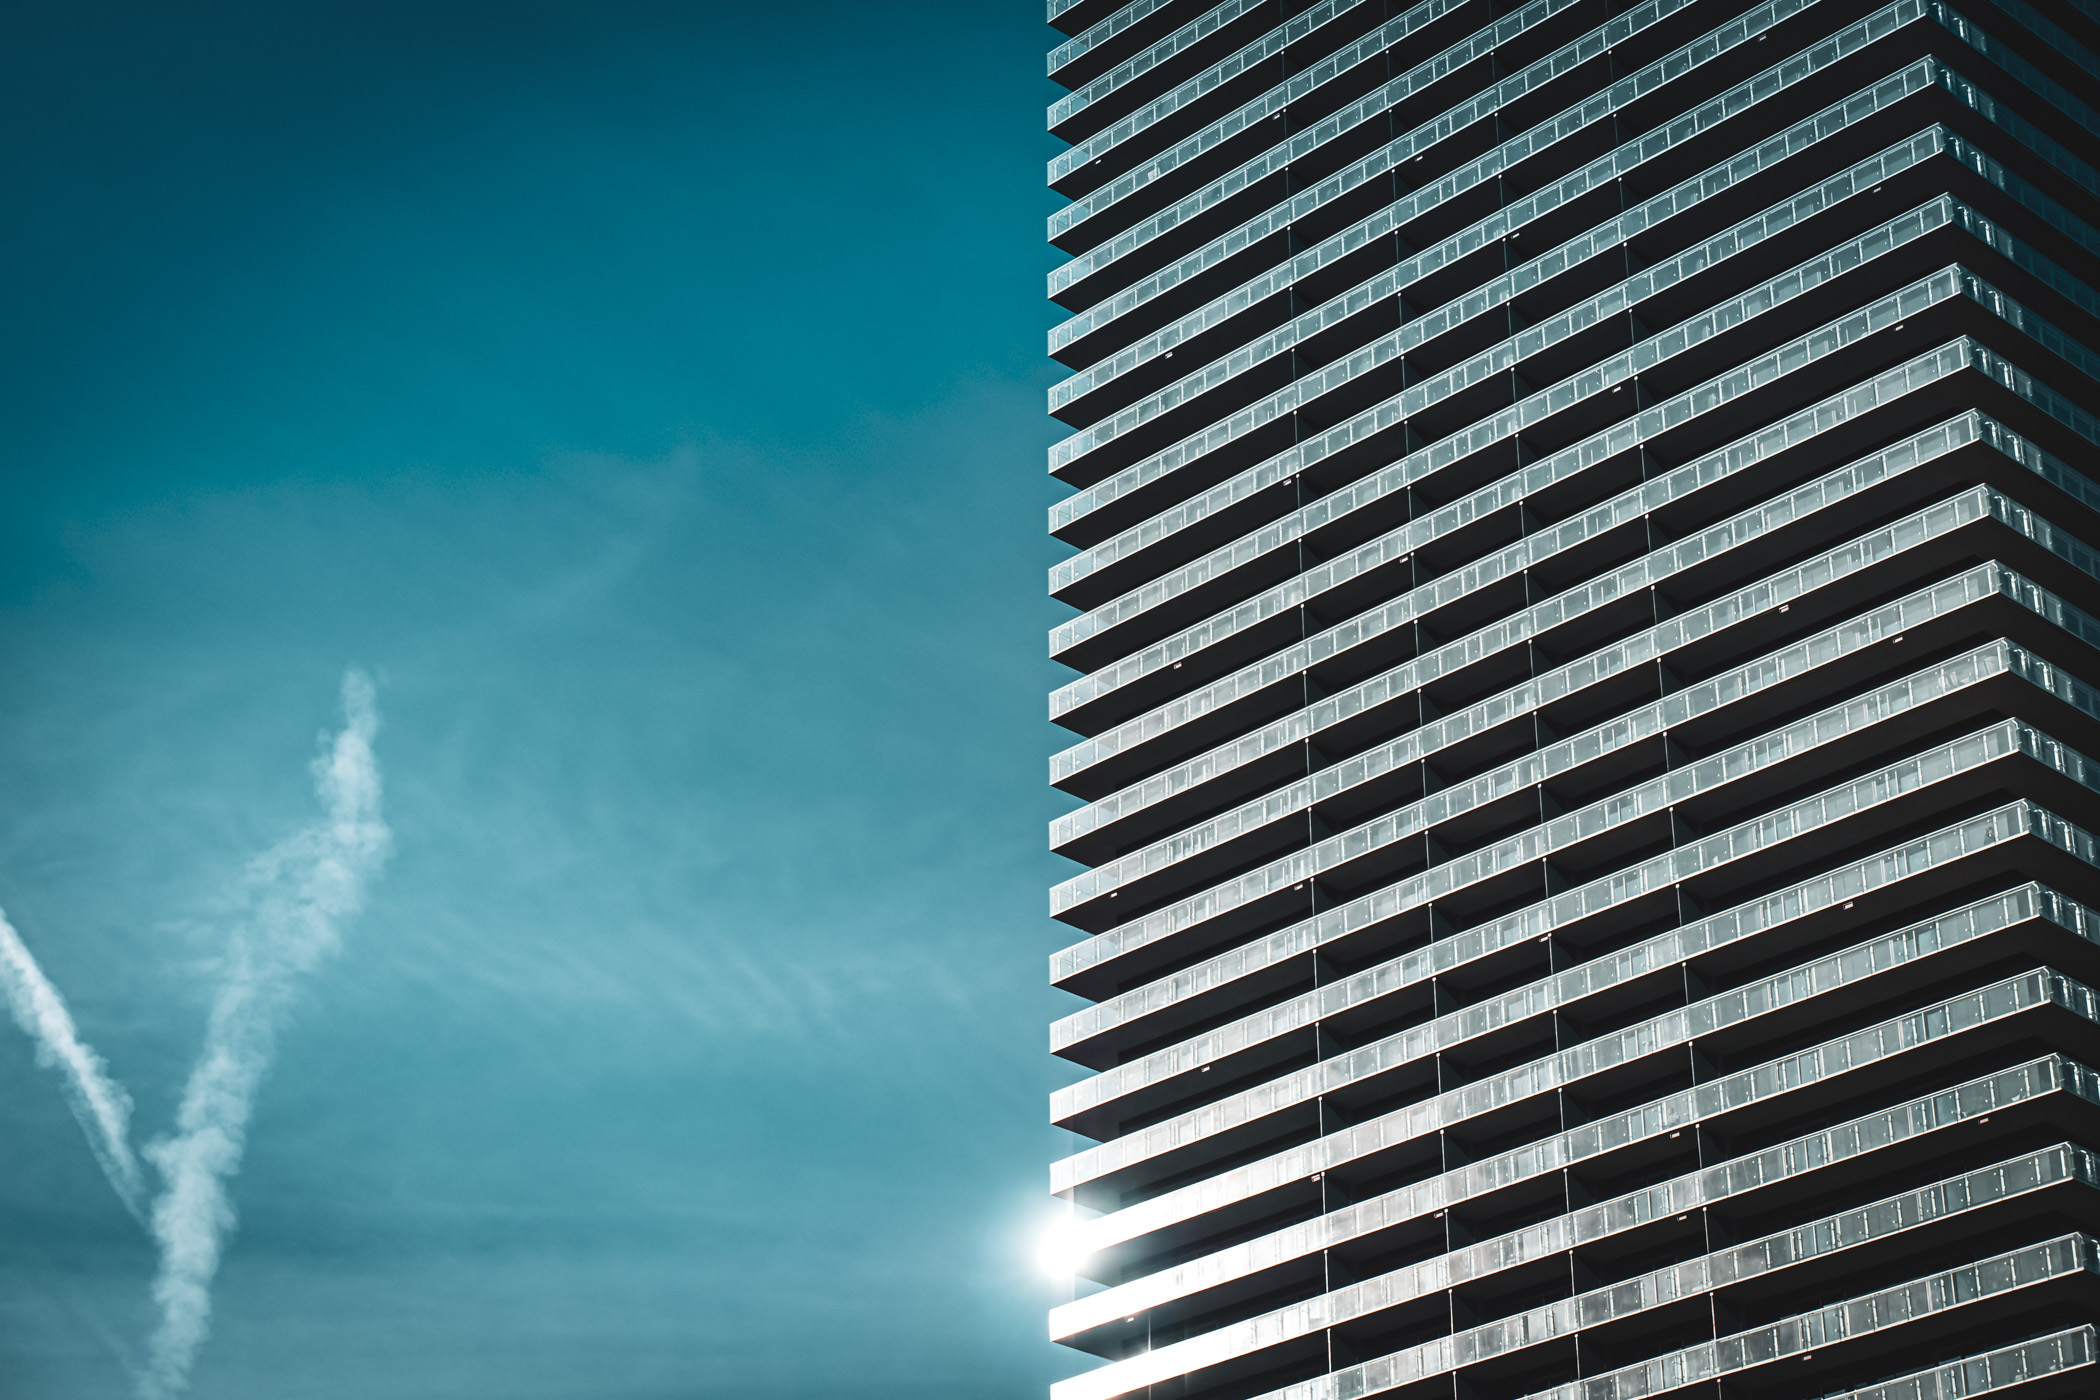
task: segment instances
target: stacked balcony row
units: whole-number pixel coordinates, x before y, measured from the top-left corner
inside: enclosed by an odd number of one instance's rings
[[[1050,472],[1073,492],[1053,507],[1055,658],[1078,674],[1051,694],[1052,784],[1075,799],[1049,837],[1077,867],[1050,894],[1074,941],[1051,958],[1052,984],[1082,999],[1051,1028],[1052,1049],[1081,1073],[1050,1105],[1076,1148],[1051,1168],[1079,1277],[1050,1334],[1095,1361],[1053,1400],[1460,1400],[2093,1394],[2100,1379],[2100,303],[2100,0],[1528,0],[1051,0],[1055,193]]]

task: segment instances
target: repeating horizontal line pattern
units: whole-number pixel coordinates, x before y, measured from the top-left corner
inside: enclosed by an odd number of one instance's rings
[[[1052,691],[1055,851],[1076,863],[1050,890],[1050,915],[1074,930],[1048,971],[1073,1002],[1050,1026],[1051,1050],[1075,1067],[1049,1117],[1087,1142],[1050,1166],[1072,1284],[1048,1330],[1084,1364],[1052,1400],[1624,1400],[1668,1394],[1903,1400],[2078,1395],[2100,1388],[2100,746],[2100,0],[1049,0],[1055,189],[1050,471],[1072,491],[1051,508],[1054,659],[1078,674]]]

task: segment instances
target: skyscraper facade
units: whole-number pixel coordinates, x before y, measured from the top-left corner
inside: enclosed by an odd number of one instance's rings
[[[1052,474],[1074,492],[1052,508],[1056,658],[1079,674],[1051,695],[1053,785],[1077,800],[1050,838],[1079,868],[1050,897],[1076,940],[1052,957],[1052,982],[1084,1000],[1051,1027],[1052,1050],[1084,1073],[1051,1101],[1076,1148],[1051,1168],[1077,1281],[1051,1336],[1094,1360],[1054,1400],[1748,1397],[2100,1396],[2100,196],[2100,0],[1051,0],[1055,216]]]

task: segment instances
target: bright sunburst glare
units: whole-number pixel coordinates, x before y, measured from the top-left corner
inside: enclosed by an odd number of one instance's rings
[[[1044,1273],[1059,1279],[1068,1279],[1078,1273],[1092,1253],[1084,1245],[1078,1219],[1069,1213],[1052,1218],[1039,1237],[1037,1248],[1038,1262]]]

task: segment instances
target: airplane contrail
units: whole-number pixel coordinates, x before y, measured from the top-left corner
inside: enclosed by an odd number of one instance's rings
[[[362,905],[366,886],[390,852],[390,833],[381,816],[379,772],[371,745],[379,723],[372,684],[355,669],[343,677],[344,726],[313,765],[325,818],[266,852],[249,866],[249,911],[233,930],[226,976],[213,1002],[202,1051],[185,1088],[173,1136],[151,1143],[145,1151],[164,1181],[149,1221],[161,1255],[153,1295],[161,1312],[138,1389],[144,1400],[164,1400],[182,1393],[209,1327],[212,1285],[235,1215],[226,1183],[239,1169],[256,1093],[268,1070],[280,1030],[302,979],[339,945],[342,926]]]
[[[39,1065],[57,1070],[63,1078],[67,1100],[100,1166],[121,1201],[134,1217],[145,1221],[145,1191],[140,1168],[129,1142],[130,1097],[110,1078],[100,1056],[80,1039],[74,1022],[64,1002],[4,913],[0,913],[0,985],[15,1022],[35,1041]]]

